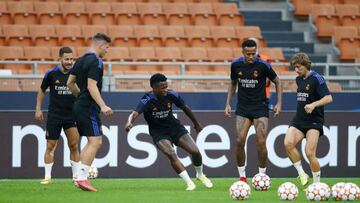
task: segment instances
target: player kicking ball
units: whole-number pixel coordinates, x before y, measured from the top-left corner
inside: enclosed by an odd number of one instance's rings
[[[187,130],[185,128],[178,119],[175,118],[172,112],[172,104],[175,104],[179,108],[190,118],[194,125],[195,130],[199,133],[203,127],[197,120],[189,107],[184,102],[177,92],[166,88],[168,88],[167,79],[165,75],[158,73],[150,77],[150,86],[152,87],[152,91],[145,94],[140,101],[135,111],[131,113],[125,126],[125,130],[128,132],[133,126],[134,121],[142,112],[149,127],[149,133],[155,144],[163,154],[165,154],[170,161],[173,168],[177,173],[185,182],[187,185],[186,191],[190,191],[195,190],[196,186],[189,176],[184,166],[180,161],[177,155],[173,145],[174,144],[182,148],[190,154],[196,171],[196,178],[202,182],[207,188],[212,188],[213,184],[203,173],[202,157],[197,146]]]

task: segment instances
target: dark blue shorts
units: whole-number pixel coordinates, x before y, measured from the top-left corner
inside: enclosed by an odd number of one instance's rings
[[[322,136],[324,134],[323,131],[323,126],[321,125],[309,123],[304,123],[296,122],[292,121],[291,125],[289,127],[291,126],[294,127],[299,130],[304,134],[304,137],[306,137],[306,133],[310,130],[312,129],[320,131],[319,132],[319,136]]]
[[[76,121],[76,122],[80,136],[99,136],[103,135],[102,129],[101,128],[102,124],[100,119],[99,114],[100,113],[97,107],[93,105],[88,106],[84,106],[78,105],[75,101],[74,110]]]
[[[58,140],[60,136],[61,130],[63,129],[65,130],[74,127],[76,127],[76,124],[75,119],[63,119],[55,118],[50,115],[48,115],[46,125],[46,139],[49,140]]]
[[[269,112],[268,103],[266,102],[263,103],[265,104],[256,104],[252,105],[248,104],[244,105],[245,104],[237,104],[236,115],[238,115],[247,118],[251,120],[256,119],[263,117],[269,117]]]
[[[149,132],[151,137],[152,137],[153,141],[155,144],[160,141],[160,140],[165,139],[169,140],[171,143],[176,145],[176,144],[180,138],[181,137],[184,135],[189,133],[183,125],[179,124],[179,125],[172,126],[171,128],[161,129],[149,128]]]

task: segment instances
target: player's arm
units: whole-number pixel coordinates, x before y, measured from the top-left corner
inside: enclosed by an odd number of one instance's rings
[[[37,95],[36,109],[35,112],[35,119],[39,121],[43,121],[44,119],[43,113],[41,109],[43,102],[44,97],[45,95],[45,91],[41,88],[39,88]]]
[[[124,127],[126,132],[129,132],[132,127],[133,127],[133,123],[135,120],[140,114],[138,112],[134,111],[129,115],[129,116],[125,125],[125,127]]]
[[[330,103],[332,103],[333,100],[331,95],[329,94],[330,95],[326,95],[319,100],[316,101],[310,104],[305,105],[304,110],[305,108],[305,110],[308,114],[312,113],[313,110],[317,107],[325,106],[326,105]]]
[[[182,109],[184,113],[188,116],[193,123],[194,125],[195,130],[199,133],[203,128],[203,126],[199,123],[189,106],[185,105],[184,105]]]
[[[234,96],[236,92],[237,85],[237,81],[235,80],[231,80],[231,83],[229,84],[227,97],[226,101],[225,110],[225,116],[230,117],[231,117],[231,103]]]
[[[281,82],[279,78],[280,77],[275,77],[272,81],[275,85],[276,92],[277,96],[277,103],[274,108],[274,116],[276,116],[281,112],[282,108],[282,99],[283,91]]]
[[[98,104],[100,108],[102,113],[107,116],[108,116],[114,113],[113,112],[111,108],[107,106],[102,98],[100,93],[97,87],[97,81],[91,78],[88,78],[88,90],[90,94],[94,101]]]
[[[80,91],[80,90],[76,83],[76,76],[71,74],[70,74],[68,79],[67,81],[67,85],[70,90],[75,97],[77,97]]]

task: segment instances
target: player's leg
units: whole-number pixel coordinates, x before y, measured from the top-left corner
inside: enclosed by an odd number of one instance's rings
[[[51,177],[52,167],[54,163],[54,152],[56,148],[57,144],[57,140],[49,140],[48,138],[44,156],[44,160],[45,164],[44,163],[45,171],[44,179],[39,183],[44,184],[48,184],[52,183]]]
[[[292,162],[294,166],[298,173],[301,184],[304,186],[308,183],[308,175],[305,173],[301,164],[301,156],[299,152],[296,147],[297,144],[304,138],[304,134],[298,129],[292,126],[290,126],[287,131],[284,140],[284,145],[289,158]]]
[[[39,183],[44,184],[48,184],[52,183],[51,177],[52,167],[54,163],[54,154],[57,144],[57,142],[60,136],[61,130],[61,125],[58,121],[53,119],[53,118],[48,116],[47,120],[46,129],[46,137],[47,143],[45,153],[44,155],[45,175],[44,179]]]
[[[305,152],[308,159],[310,163],[310,167],[313,175],[313,183],[320,182],[320,176],[321,174],[320,169],[320,165],[318,160],[316,157],[316,152],[318,141],[320,134],[320,133],[318,130],[314,129],[309,129],[306,135],[306,139]]]
[[[256,144],[258,156],[259,173],[261,173],[265,174],[266,172],[266,165],[268,154],[267,152],[266,141],[268,126],[268,118],[266,117],[261,117],[253,120],[256,133]]]
[[[171,164],[171,165],[178,175],[184,180],[187,185],[187,189],[185,190],[194,190],[196,186],[195,185],[189,176],[184,166],[179,159],[174,148],[172,144],[169,140],[165,139],[162,139],[157,142],[156,143],[156,144],[159,149],[169,160]]]
[[[236,155],[238,168],[240,179],[241,180],[245,182],[246,182],[245,162],[246,158],[245,149],[244,149],[248,131],[252,123],[253,122],[249,119],[241,116],[236,116],[236,131],[237,135],[236,142]]]
[[[206,187],[211,188],[213,185],[211,181],[207,178],[203,172],[202,156],[201,155],[198,148],[193,139],[189,134],[184,134],[186,135],[181,136],[177,142],[176,145],[180,147],[190,154],[191,155],[193,164],[195,168],[196,174],[196,178],[202,182]]]
[[[64,127],[66,136],[67,136],[68,146],[70,150],[70,160],[72,168],[73,181],[74,180],[76,180],[77,176],[77,169],[79,166],[80,157],[79,150],[79,146],[78,148],[79,142],[79,134],[77,128],[72,126],[73,127],[66,128],[68,127]]]

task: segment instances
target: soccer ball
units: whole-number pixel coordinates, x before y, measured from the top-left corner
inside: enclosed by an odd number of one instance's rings
[[[251,190],[250,186],[246,183],[242,181],[238,181],[234,183],[233,183],[229,189],[230,197],[235,200],[244,200],[249,198],[251,194]]]
[[[264,191],[269,189],[271,185],[270,178],[270,177],[265,174],[259,173],[252,178],[252,184],[255,190],[257,190]]]
[[[284,182],[286,183],[281,184],[278,189],[278,195],[281,201],[282,200],[294,200],[298,197],[299,191],[298,193],[298,188],[293,183],[289,182]]]
[[[88,178],[90,179],[94,179],[98,177],[98,171],[97,167],[93,166],[91,166],[88,173]]]
[[[333,198],[334,198],[334,200],[338,201],[342,200],[342,199],[344,195],[344,188],[345,184],[344,182],[341,182],[334,184],[331,189],[331,193]]]
[[[360,190],[358,186],[356,184],[352,183],[346,183],[343,188],[344,192],[342,198],[342,200],[349,200],[351,201],[358,200],[360,196]]]
[[[315,201],[325,201],[329,199],[331,193],[330,189],[328,185],[324,183],[314,183],[310,185],[309,185],[307,189],[306,190],[306,196],[308,200]]]

